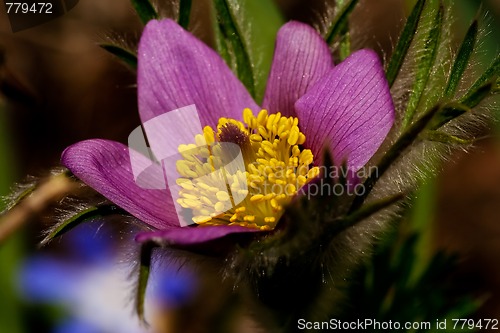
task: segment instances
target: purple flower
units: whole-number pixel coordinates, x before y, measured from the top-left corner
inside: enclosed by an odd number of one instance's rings
[[[263,112],[218,54],[171,20],[150,21],[145,28],[139,45],[138,64],[138,99],[141,120],[145,122],[168,111],[195,104],[204,127],[204,139],[237,142],[251,157],[245,161],[259,168],[270,164],[274,170],[265,174],[265,182],[291,187],[294,194],[299,189],[292,184],[303,185],[317,175],[317,169],[309,167],[318,164],[322,149],[328,147],[336,164],[346,161],[349,170],[357,170],[366,164],[384,140],[394,121],[394,107],[382,65],[376,53],[370,50],[361,50],[354,53],[344,61],[334,66],[328,46],[314,29],[302,23],[291,22],[283,26],[278,33],[274,57],[262,106]],[[119,143],[105,140],[87,140],[65,149],[61,162],[84,182],[121,207],[156,230],[138,235],[137,240],[144,241],[152,238],[183,246],[193,245],[210,241],[232,234],[272,229],[279,219],[283,206],[291,199],[273,193],[263,196],[254,194],[229,214],[203,214],[199,198],[195,198],[187,189],[178,203],[195,211],[193,220],[205,226],[180,227],[172,198],[168,190],[148,190],[139,187],[134,181],[127,147]],[[286,175],[283,181],[274,179],[277,164],[292,165],[294,171]],[[262,186],[262,180],[256,171],[249,170],[249,185]],[[191,180],[188,171],[183,179],[191,189]],[[312,172],[296,171],[303,167]],[[219,196],[221,201],[230,199]],[[176,136],[174,131],[167,135]]]

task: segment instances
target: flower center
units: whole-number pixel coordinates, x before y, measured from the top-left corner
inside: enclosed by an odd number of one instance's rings
[[[283,213],[283,207],[290,202],[299,189],[320,173],[318,167],[312,167],[313,155],[310,150],[300,148],[307,138],[299,129],[297,117],[282,117],[280,113],[268,115],[267,110],[261,110],[256,118],[250,109],[244,109],[243,114],[243,123],[234,119],[220,118],[217,127],[217,133],[209,126],[204,127],[203,133],[196,136],[196,145],[179,145],[179,151],[183,158],[177,161],[176,168],[181,177],[177,179],[177,184],[181,187],[177,203],[188,211],[193,222],[200,225],[237,225],[264,230],[272,230]],[[224,148],[224,143],[236,144],[244,161],[244,170],[236,170],[219,172],[235,155]],[[221,182],[227,187],[222,189],[216,184]]]

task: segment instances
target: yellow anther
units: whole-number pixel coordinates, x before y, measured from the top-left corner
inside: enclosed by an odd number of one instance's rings
[[[215,141],[215,135],[213,129],[209,126],[205,126],[203,130],[204,134],[204,137],[208,145],[212,145]]]
[[[186,199],[196,200],[199,198],[195,195],[194,195],[187,193],[183,193],[183,197]]]
[[[213,217],[207,216],[199,215],[201,216],[196,216],[192,218],[193,222],[197,223],[198,224],[202,224],[207,222],[213,219],[211,218]]]
[[[251,134],[250,136],[250,140],[253,142],[262,142],[262,136],[257,134]]]
[[[298,136],[297,144],[300,145],[304,144],[306,139],[305,135],[303,133],[299,133],[299,138]]]
[[[180,181],[178,180],[183,178],[179,178],[176,183],[184,189],[187,190],[194,190],[194,187],[191,181],[187,180],[179,182]]]
[[[287,198],[287,195],[285,193],[281,193],[283,194],[280,194],[276,196],[276,200],[282,200]]]
[[[290,196],[296,194],[296,189],[295,185],[288,183],[285,187],[285,193]]]
[[[266,223],[274,223],[276,221],[275,217],[265,217],[264,220]]]
[[[276,114],[270,114],[272,115],[268,116],[267,121],[265,127],[266,125],[267,130],[272,130],[272,127],[274,123],[274,121],[277,116]]]
[[[268,134],[267,129],[263,126],[262,125],[258,127],[258,131],[259,135],[260,135],[265,138],[267,138]]]
[[[216,203],[214,207],[215,209],[215,211],[220,212],[222,212],[223,211],[225,207],[224,203],[223,203],[219,201],[219,202]]]
[[[292,145],[292,146],[296,144],[298,140],[299,136],[299,132],[292,129],[290,132],[287,142],[288,142],[288,144]]]
[[[207,192],[210,188],[210,186],[202,182],[198,182],[197,181],[196,186],[204,190],[207,190]]]
[[[216,193],[220,191],[219,188],[215,187],[211,187],[207,190],[215,194]]]
[[[230,197],[228,193],[224,191],[218,191],[216,194],[217,199],[220,201],[229,201],[230,199]]]
[[[188,205],[184,203],[184,199],[178,199],[176,200],[179,205],[181,205],[181,207],[185,208],[189,208],[189,206]]]
[[[271,156],[276,156],[274,151],[272,147],[267,146],[263,146],[264,149],[266,153],[267,153]]]
[[[212,206],[213,204],[211,200],[207,197],[205,196],[201,196],[200,198],[200,202],[201,201],[205,204],[209,206]]]
[[[305,176],[299,175],[297,178],[298,183],[301,187],[302,186],[307,182],[307,178]]]
[[[250,199],[251,202],[257,202],[262,200],[264,196],[265,195],[259,194],[255,194],[257,195],[253,195]]]
[[[257,123],[260,125],[265,126],[268,117],[268,113],[267,110],[264,109],[260,111],[257,118]]]
[[[207,209],[201,209],[200,212],[201,215],[210,216],[214,215],[212,211],[210,211]]]
[[[281,118],[281,112],[279,112],[275,114],[276,116],[273,120],[273,124],[277,124]]]
[[[207,144],[207,143],[205,139],[204,135],[199,134],[195,136],[195,141],[197,146],[203,146]]]
[[[243,119],[246,124],[251,125],[252,121],[252,120],[254,117],[252,112],[251,109],[247,108],[245,108],[243,112]]]
[[[319,175],[319,168],[317,167],[315,167],[310,170],[309,170],[308,174],[308,178],[314,178]]]
[[[276,196],[276,193],[270,193],[265,195],[264,194],[263,200],[265,201],[270,200]]]
[[[270,163],[269,162],[267,159],[259,158],[258,157],[257,162],[260,164],[265,166],[269,166]]]
[[[281,133],[285,130],[286,126],[284,125],[279,125],[277,128],[276,134],[279,136],[281,136]]]
[[[250,109],[244,109],[242,122],[227,118],[219,118],[216,134],[210,126],[203,128],[203,133],[194,137],[196,144],[179,145],[178,149],[183,159],[177,162],[176,167],[181,177],[176,181],[180,188],[178,204],[184,208],[191,209],[194,223],[209,225],[237,225],[265,230],[272,230],[283,213],[283,206],[289,203],[298,190],[319,173],[319,169],[310,167],[313,161],[313,153],[309,150],[300,148],[306,138],[300,131],[298,118],[284,116],[280,113],[270,114],[265,110],[261,110],[255,117]],[[234,134],[234,141],[241,145],[246,170],[227,171],[223,174],[217,171],[227,165],[227,153],[217,142],[227,136],[231,139]],[[221,181],[228,189],[220,186]]]
[[[187,207],[192,208],[200,208],[202,204],[200,201],[191,199],[184,199],[183,202]]]
[[[178,147],[178,152],[181,153],[184,151],[186,151],[188,149],[186,144],[180,144]]]

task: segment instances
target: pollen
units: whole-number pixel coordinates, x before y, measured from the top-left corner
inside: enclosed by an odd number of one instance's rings
[[[261,110],[256,117],[249,108],[243,111],[243,122],[228,118],[220,118],[216,130],[208,126],[204,128],[202,133],[194,137],[196,144],[180,145],[178,149],[182,158],[177,161],[176,165],[179,176],[177,183],[179,190],[177,202],[183,209],[189,210],[192,221],[199,225],[236,225],[263,230],[273,230],[283,213],[284,209],[303,186],[319,175],[319,168],[313,166],[314,157],[311,151],[302,147],[306,140],[305,135],[300,131],[298,118],[292,117],[283,117],[280,113],[268,114],[267,110]],[[234,152],[228,152],[223,143],[231,143],[239,147],[244,163],[243,170],[228,170],[227,164],[234,156]]]

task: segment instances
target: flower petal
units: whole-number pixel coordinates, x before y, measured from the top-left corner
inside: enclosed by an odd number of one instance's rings
[[[151,20],[145,27],[140,41],[138,55],[138,90],[139,110],[142,121],[145,122],[168,111],[194,104],[199,112],[202,125],[216,125],[220,117],[229,117],[241,120],[243,109],[248,107],[255,111],[259,109],[243,85],[233,74],[218,54],[169,18],[161,21]]]
[[[333,67],[332,57],[327,45],[319,34],[311,27],[305,24],[297,22],[289,22],[280,29],[277,36],[275,52],[263,103],[263,107],[274,113],[280,112],[286,116],[295,116],[294,106],[295,102],[315,83]]]
[[[106,140],[87,140],[75,144],[69,147],[63,152],[61,160],[63,165],[67,167],[71,172],[85,183],[111,201],[147,224],[160,229],[179,226],[177,217],[172,198],[168,190],[148,189],[141,188],[136,184],[131,167],[129,151],[128,147],[120,143]]]
[[[343,62],[338,65],[322,78],[295,104],[299,120],[299,125],[306,136],[306,144],[313,152],[314,156],[321,156],[323,146],[328,144],[335,164],[340,165],[345,159],[350,170],[358,170],[366,164],[380,146],[387,135],[394,121],[394,107],[389,88],[382,65],[377,54],[370,50],[361,50],[354,53]]]
[[[158,242],[166,242],[170,245],[187,246],[200,244],[215,240],[229,235],[241,233],[248,233],[261,232],[260,230],[239,226],[211,226],[203,227],[197,226],[199,227],[184,227],[168,230],[153,232],[144,232],[137,234],[136,241],[141,242],[145,242],[150,240],[154,240]]]

